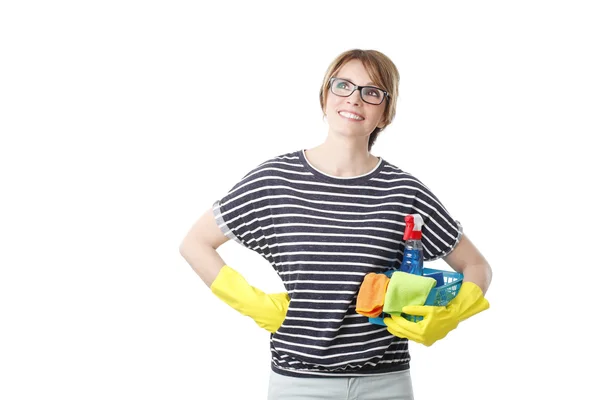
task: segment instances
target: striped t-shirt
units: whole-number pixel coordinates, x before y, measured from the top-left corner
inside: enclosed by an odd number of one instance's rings
[[[303,149],[270,159],[252,170],[221,199],[214,203],[214,213],[217,223],[225,235],[264,257],[279,274],[290,297],[289,309],[282,325],[270,338],[273,372],[291,376],[358,376],[384,373],[408,369],[410,358],[407,339],[398,338],[387,331],[386,327],[370,323],[367,317],[356,313],[356,299],[360,285],[366,273],[383,271],[400,265],[403,255],[404,216],[417,213],[423,217],[422,238],[425,262],[447,255],[459,241],[462,230],[459,222],[454,220],[434,194],[414,176],[381,159],[375,169],[361,176],[345,178],[328,175],[318,170],[307,161]]]

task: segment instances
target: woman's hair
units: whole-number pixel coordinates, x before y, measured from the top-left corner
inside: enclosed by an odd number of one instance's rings
[[[399,89],[399,73],[395,65],[387,56],[380,52],[375,50],[367,50],[353,49],[340,54],[329,66],[323,80],[319,95],[321,108],[324,115],[331,77],[335,76],[346,63],[354,59],[360,60],[363,64],[369,76],[376,86],[388,92],[389,98],[384,102],[385,106],[384,115],[385,119],[383,128],[376,127],[369,137],[368,150],[370,151],[379,133],[392,122],[396,112],[396,107]]]

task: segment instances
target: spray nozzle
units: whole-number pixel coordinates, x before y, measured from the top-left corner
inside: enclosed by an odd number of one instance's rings
[[[421,239],[421,234],[422,236],[421,230],[424,223],[423,218],[418,214],[411,214],[405,216],[405,220],[406,226],[404,234],[404,240],[417,239]]]

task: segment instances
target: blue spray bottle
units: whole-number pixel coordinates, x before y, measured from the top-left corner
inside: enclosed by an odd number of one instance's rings
[[[403,258],[400,268],[400,271],[418,275],[423,275],[423,248],[421,240],[422,234],[421,230],[424,223],[422,217],[418,214],[411,214],[404,217],[406,225],[404,235],[405,246]]]

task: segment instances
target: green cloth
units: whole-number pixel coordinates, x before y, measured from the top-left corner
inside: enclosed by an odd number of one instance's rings
[[[400,271],[396,271],[392,275],[387,289],[382,312],[390,314],[400,315],[404,306],[410,305],[423,306],[431,289],[436,286],[436,280],[433,278],[421,276]]]

